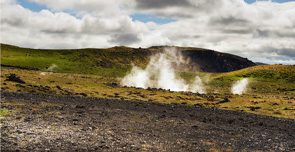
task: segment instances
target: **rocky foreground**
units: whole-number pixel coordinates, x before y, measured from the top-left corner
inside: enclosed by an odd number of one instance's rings
[[[89,98],[57,96],[39,94],[15,93],[1,92],[1,99],[2,107],[11,110],[6,117],[1,118],[1,151],[110,151],[222,151],[272,151],[295,151],[295,120],[277,118],[232,111],[179,105],[144,102]]]

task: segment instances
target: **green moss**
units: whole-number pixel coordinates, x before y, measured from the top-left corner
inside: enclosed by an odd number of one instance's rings
[[[9,112],[9,110],[5,108],[1,108],[1,117],[3,117],[7,116],[7,115]]]

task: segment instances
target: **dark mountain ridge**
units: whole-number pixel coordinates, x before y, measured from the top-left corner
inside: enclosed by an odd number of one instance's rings
[[[199,71],[206,72],[210,72],[217,73],[234,71],[253,66],[257,65],[255,63],[245,58],[235,55],[227,53],[224,53],[212,50],[204,49],[200,48],[186,47],[165,46],[153,46],[148,49],[164,50],[162,49],[169,47],[174,47],[182,51],[183,56],[191,61],[191,64]]]

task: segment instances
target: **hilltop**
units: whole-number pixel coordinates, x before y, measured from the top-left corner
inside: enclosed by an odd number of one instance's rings
[[[49,67],[56,64],[55,72],[89,74],[94,75],[118,77],[123,77],[127,71],[131,69],[133,64],[144,68],[149,63],[149,58],[152,54],[163,51],[164,47],[162,46],[156,46],[148,48],[135,48],[123,47],[123,46],[104,49],[89,48],[85,49],[50,50],[46,49],[37,49],[23,48],[5,44],[1,44],[1,65],[18,67],[28,69],[32,69],[48,71]],[[196,71],[207,72],[227,72],[237,70],[256,65],[256,64],[249,60],[235,55],[205,49],[188,47],[175,47],[181,51],[185,58],[190,59],[191,63],[190,64]]]

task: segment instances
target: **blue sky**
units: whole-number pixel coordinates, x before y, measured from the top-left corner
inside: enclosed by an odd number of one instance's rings
[[[28,0],[18,0],[17,2],[22,6],[25,8],[27,8],[35,12],[38,12],[44,9],[48,9],[45,5],[41,5],[33,2],[29,2]]]
[[[176,19],[162,17],[154,16],[156,15],[146,14],[142,14],[136,13],[138,14],[134,14],[130,16],[134,21],[138,20],[139,21],[144,22],[144,23],[152,21],[159,24],[164,24],[176,21]]]

